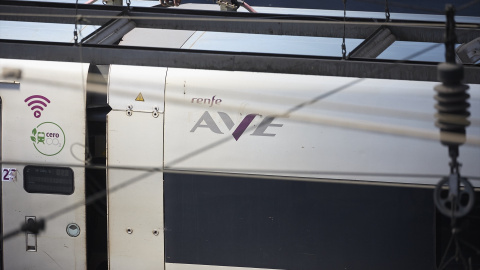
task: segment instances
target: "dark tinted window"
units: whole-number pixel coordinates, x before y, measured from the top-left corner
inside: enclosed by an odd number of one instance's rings
[[[24,188],[27,192],[31,193],[35,193],[58,194],[69,195],[74,192],[74,174],[72,168],[57,167],[29,166],[24,167]]]

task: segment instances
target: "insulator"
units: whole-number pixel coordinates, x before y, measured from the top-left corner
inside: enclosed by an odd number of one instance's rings
[[[470,96],[465,92],[468,90],[469,86],[462,84],[461,81],[463,78],[463,66],[452,63],[442,63],[438,65],[438,79],[443,83],[434,87],[436,93],[435,98],[437,102],[435,106],[438,112],[435,116],[437,120],[436,125],[440,130],[440,137],[442,144],[449,146],[460,145],[465,142],[466,127],[470,125],[470,121],[467,119],[470,115],[468,109],[470,105],[467,101]]]

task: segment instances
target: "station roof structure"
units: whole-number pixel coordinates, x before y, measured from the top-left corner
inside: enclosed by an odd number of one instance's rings
[[[343,10],[330,10],[260,7],[255,6],[256,13],[249,13],[241,8],[236,12],[221,12],[217,4],[184,3],[178,7],[167,8],[159,7],[157,1],[132,1],[131,6],[107,6],[98,1],[96,5],[77,4],[75,0],[63,1],[0,1],[0,58],[79,62],[95,64],[114,64],[260,72],[413,80],[437,81],[436,64],[444,61],[444,47],[445,15],[392,13],[389,21],[382,12],[347,11],[345,18]],[[458,45],[474,41],[480,37],[480,17],[456,16]],[[480,69],[478,63],[465,63],[465,83],[480,83]],[[341,44],[344,37],[348,55],[342,59]],[[73,31],[76,23],[78,31],[78,44],[74,45]]]

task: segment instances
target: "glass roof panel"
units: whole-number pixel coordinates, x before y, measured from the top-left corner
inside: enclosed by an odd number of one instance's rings
[[[382,53],[376,58],[379,59],[402,60],[416,61],[439,62],[445,62],[445,48],[444,44],[437,43],[421,42],[400,41],[396,41],[391,45]]]
[[[182,48],[190,49],[209,50],[228,51],[249,52],[268,53],[291,54],[302,55],[325,56],[341,57],[341,50],[342,38],[336,38],[312,37],[288,36],[281,36],[245,34],[205,32],[198,32],[188,40]],[[362,39],[346,39],[346,46],[352,50],[362,42]]]
[[[24,22],[14,21],[0,21],[0,31],[2,39],[25,40],[34,41],[57,42],[69,42],[73,43],[73,38],[74,24],[63,24],[41,23]],[[100,26],[86,26],[78,25],[79,39],[91,33]]]

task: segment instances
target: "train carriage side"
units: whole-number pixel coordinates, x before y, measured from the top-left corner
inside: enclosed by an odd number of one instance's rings
[[[59,210],[84,200],[85,124],[85,110],[82,78],[86,76],[87,69],[80,64],[51,62],[0,59],[0,67],[4,74],[13,74],[11,78],[4,78],[0,85],[0,94],[2,102],[1,122],[2,194],[2,231],[4,235],[16,230],[24,223],[38,222]],[[86,243],[85,207],[78,207],[71,211],[48,219],[44,230],[37,234],[30,231],[24,232],[3,241],[3,269],[85,269],[86,265],[85,247]]]
[[[128,268],[140,262],[145,269],[163,268],[163,254],[166,269],[302,269],[345,268],[434,269],[436,261],[436,212],[432,197],[434,185],[448,172],[448,153],[438,140],[438,131],[434,125],[433,82],[422,82],[366,79],[337,92],[330,92],[358,79],[352,78],[178,69],[151,68],[140,73],[150,75],[151,85],[133,75],[138,66],[110,66],[109,100],[118,105],[107,117],[108,165],[135,164],[151,169],[150,174],[143,176],[140,172],[109,174],[109,187],[133,179],[135,192],[123,191],[109,197],[110,269]],[[461,148],[462,174],[479,179],[480,171],[476,164],[480,157],[480,147],[472,140]],[[470,85],[472,119],[480,116],[479,85]],[[479,126],[473,125],[467,129],[469,138],[478,138]],[[132,207],[143,212],[121,211]],[[164,240],[156,233],[164,230]]]

